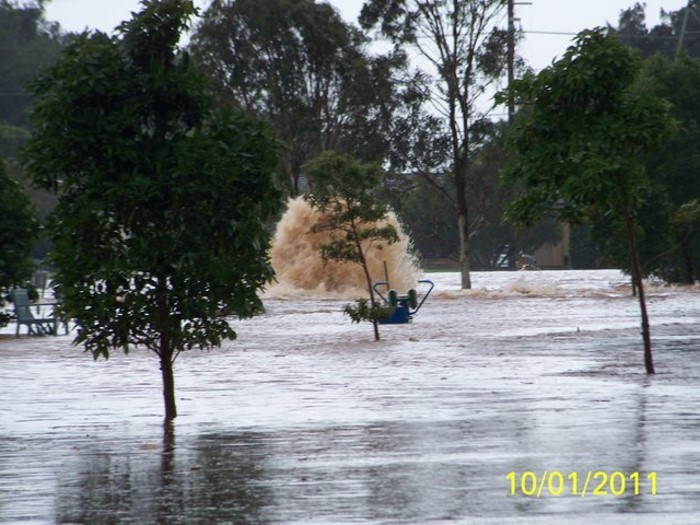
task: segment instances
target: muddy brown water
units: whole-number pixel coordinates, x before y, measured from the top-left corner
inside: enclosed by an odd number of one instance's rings
[[[383,326],[381,343],[372,342],[371,327],[352,325],[340,312],[345,301],[306,296],[267,299],[267,314],[246,322],[232,321],[240,338],[215,351],[183,353],[175,364],[179,416],[172,427],[163,426],[160,378],[155,356],[139,350],[98,362],[71,345],[71,337],[15,338],[10,326],[0,338],[0,523],[329,523],[474,523],[539,524],[580,523],[697,524],[700,512],[700,289],[651,287],[649,294],[657,375],[644,375],[636,305],[618,272],[476,273],[474,292],[459,293],[457,274],[435,274],[436,292],[410,325]]]

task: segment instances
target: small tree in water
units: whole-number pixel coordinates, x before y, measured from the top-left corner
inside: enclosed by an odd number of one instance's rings
[[[312,192],[304,198],[317,210],[322,213],[322,219],[314,227],[313,232],[329,232],[330,240],[319,248],[324,259],[349,262],[359,264],[364,272],[369,299],[360,299],[354,304],[346,305],[345,312],[354,322],[369,321],[373,324],[375,341],[380,339],[378,321],[391,313],[390,308],[377,303],[366,256],[371,249],[380,249],[382,245],[398,242],[398,234],[394,226],[385,222],[388,218],[388,206],[377,198],[376,191],[384,174],[377,164],[359,164],[350,158],[328,150],[314,160],[305,164],[303,170],[309,181]]]
[[[639,293],[645,367],[648,374],[654,373],[650,332],[636,238],[638,226],[636,216],[649,181],[644,170],[644,156],[673,131],[674,127],[666,102],[645,92],[637,82],[641,61],[635,52],[601,29],[581,32],[563,58],[534,76],[514,82],[514,93],[525,105],[511,132],[510,144],[515,156],[505,179],[514,184],[521,194],[509,207],[509,217],[519,224],[531,224],[549,211],[568,223],[596,222],[608,216],[624,226],[623,233],[627,241],[633,282]]]
[[[262,308],[256,292],[273,276],[266,254],[269,237],[264,221],[279,210],[280,198],[272,180],[277,161],[275,147],[265,128],[241,114],[212,111],[205,83],[176,45],[190,17],[197,12],[190,0],[143,1],[143,10],[121,26],[117,38],[98,33],[79,35],[54,65],[34,81],[36,130],[25,152],[25,165],[37,184],[59,193],[60,201],[50,224],[54,247],[51,257],[62,309],[78,326],[76,341],[96,357],[108,357],[111,349],[142,345],[159,356],[163,382],[166,420],[176,418],[173,365],[180,352],[194,347],[210,348],[236,336],[225,315],[251,316]]]

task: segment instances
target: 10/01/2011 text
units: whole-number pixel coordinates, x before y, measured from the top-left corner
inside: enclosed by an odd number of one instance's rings
[[[510,482],[509,495],[522,495],[530,497],[537,497],[552,496],[556,497],[568,495],[583,497],[590,496],[622,496],[626,494],[639,495],[644,494],[657,495],[657,476],[655,471],[644,475],[638,472],[625,473],[621,471],[608,472],[588,470],[585,474],[574,471],[565,474],[560,471],[545,471],[541,473],[526,471],[521,474],[513,471],[506,474],[506,479]]]

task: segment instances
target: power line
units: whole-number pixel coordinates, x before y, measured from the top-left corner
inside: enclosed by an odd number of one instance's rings
[[[653,35],[649,34],[645,35],[618,33],[617,32],[613,34],[619,38],[632,39],[663,40],[671,40],[675,41],[679,39],[679,35]],[[521,33],[526,34],[546,35],[557,36],[575,36],[579,33],[571,32],[548,31],[528,30],[521,30]],[[686,35],[691,34],[700,34],[700,32],[686,32]]]

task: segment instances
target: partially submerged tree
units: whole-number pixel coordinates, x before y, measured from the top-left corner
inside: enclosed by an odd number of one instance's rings
[[[256,292],[273,276],[266,254],[269,238],[264,221],[279,210],[280,200],[273,178],[277,160],[275,146],[264,126],[239,113],[212,110],[204,81],[176,44],[196,10],[190,0],[142,1],[142,11],[120,26],[116,38],[97,32],[80,36],[61,56],[58,62],[36,79],[32,87],[37,99],[34,120],[37,129],[25,153],[25,165],[35,182],[58,193],[60,201],[50,224],[54,247],[51,259],[56,269],[57,292],[64,315],[75,320],[79,330],[75,342],[98,356],[108,357],[111,349],[143,345],[158,355],[162,372],[166,420],[176,417],[173,364],[180,352],[196,347],[211,348],[236,335],[225,315],[250,316],[262,309]]]
[[[627,240],[633,281],[638,290],[644,348],[644,360],[647,373],[654,373],[649,325],[637,245],[637,215],[643,191],[648,185],[643,161],[645,154],[661,143],[674,127],[666,102],[641,90],[636,82],[642,62],[637,53],[600,29],[580,33],[562,58],[536,75],[514,83],[515,94],[523,105],[522,115],[515,123],[510,141],[515,158],[506,175],[507,180],[519,188],[520,196],[509,208],[510,219],[522,224],[531,224],[545,213],[551,212],[563,221],[575,224],[611,215],[624,225],[624,235]]]
[[[470,239],[477,224],[470,214],[468,199],[469,165],[481,141],[482,124],[488,119],[490,91],[503,76],[507,65],[508,32],[495,26],[501,19],[507,0],[366,0],[361,13],[360,22],[365,29],[376,28],[398,46],[411,46],[431,65],[435,85],[431,100],[434,106],[445,118],[450,155],[444,160],[444,168],[450,173],[451,189],[445,188],[440,180],[427,172],[423,173],[434,186],[440,187],[443,195],[451,201],[457,218],[459,235],[459,258],[462,289],[471,288],[470,267]]]
[[[7,295],[11,288],[24,285],[32,275],[33,263],[30,256],[32,248],[38,233],[38,223],[34,208],[20,184],[9,176],[6,171],[4,159],[0,158],[0,327],[5,326],[9,323],[11,316],[2,310]]]
[[[311,183],[311,192],[305,198],[321,215],[321,219],[314,228],[315,232],[328,231],[331,240],[321,246],[321,256],[326,259],[359,264],[364,272],[369,300],[361,299],[354,305],[348,305],[345,310],[354,322],[369,321],[373,324],[375,340],[380,340],[378,321],[391,313],[376,301],[372,277],[369,270],[367,256],[369,251],[398,241],[398,232],[388,221],[388,207],[376,197],[376,190],[382,179],[382,170],[377,164],[360,164],[350,158],[328,150],[314,160],[304,165],[304,172]]]

